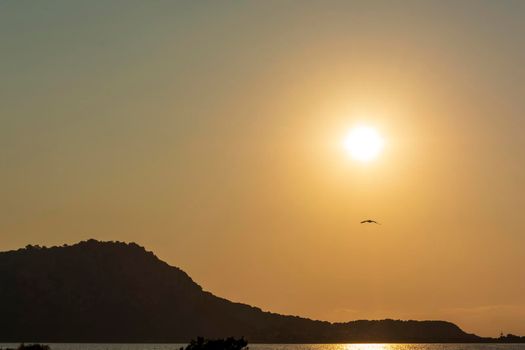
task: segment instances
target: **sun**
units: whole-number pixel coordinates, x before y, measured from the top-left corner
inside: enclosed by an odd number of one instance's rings
[[[372,127],[364,125],[359,125],[350,130],[349,134],[346,137],[343,142],[344,147],[353,159],[363,162],[368,162],[377,158],[383,150],[384,144],[384,140],[378,131]]]

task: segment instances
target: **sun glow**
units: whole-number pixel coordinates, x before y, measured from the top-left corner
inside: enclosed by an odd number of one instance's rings
[[[344,147],[353,159],[364,162],[368,162],[377,158],[383,149],[384,145],[384,140],[377,130],[368,126],[361,125],[353,128],[346,137],[343,142]]]

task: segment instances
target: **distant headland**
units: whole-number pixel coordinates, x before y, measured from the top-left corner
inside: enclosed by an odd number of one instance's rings
[[[0,342],[89,342],[108,343],[112,342],[139,343],[184,343],[199,336],[210,338],[232,337],[244,337],[252,343],[341,343],[368,342],[399,343],[460,342],[525,342],[525,337],[509,335],[498,338],[486,338],[464,332],[455,324],[444,321],[361,320],[342,323],[333,323],[271,313],[249,305],[229,301],[205,291],[183,271],[160,260],[151,252],[134,243],[88,241],[69,246],[51,247],[28,246],[22,249],[0,253]]]

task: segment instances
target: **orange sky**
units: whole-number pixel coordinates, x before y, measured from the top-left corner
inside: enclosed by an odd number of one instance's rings
[[[272,311],[334,321],[370,318],[443,319],[453,321],[469,332],[494,336],[502,331],[525,335],[525,220],[523,215],[525,168],[525,100],[525,2],[459,1],[338,1],[190,2],[72,2],[28,3],[15,1],[0,3],[0,165],[0,250],[9,250],[30,244],[53,245],[88,239],[134,241],[152,250],[162,259],[185,270],[193,279],[214,294]],[[341,144],[355,123],[373,124],[386,140],[384,151],[375,161],[364,164],[351,159]],[[382,226],[364,226],[358,222],[369,217],[380,221]]]

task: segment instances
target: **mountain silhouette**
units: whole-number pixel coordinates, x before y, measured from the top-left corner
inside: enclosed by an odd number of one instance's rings
[[[28,246],[22,249],[0,253],[0,342],[126,342],[185,343],[198,336],[216,338],[229,336],[244,337],[251,342],[282,343],[386,342],[480,342],[490,340],[466,333],[453,323],[442,321],[361,320],[344,323],[334,323],[272,313],[244,304],[231,302],[205,291],[183,271],[160,260],[153,253],[134,243],[104,242],[89,240],[71,246],[51,247]]]

